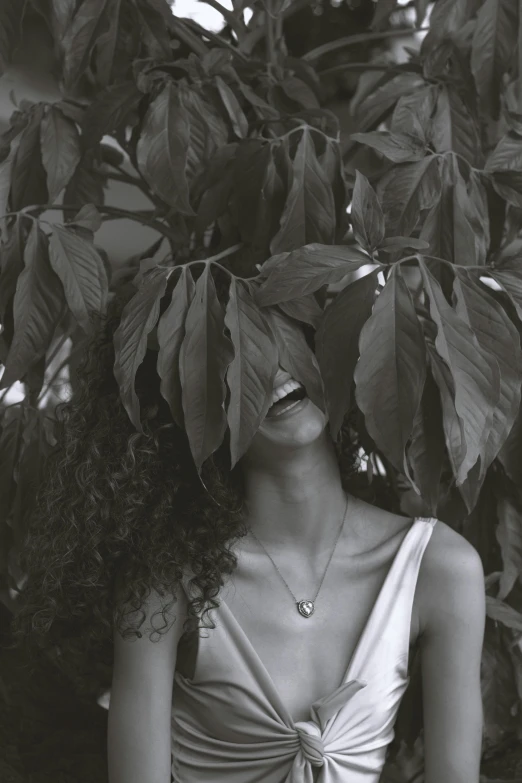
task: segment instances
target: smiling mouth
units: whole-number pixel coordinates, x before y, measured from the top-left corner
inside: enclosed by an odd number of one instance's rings
[[[269,409],[267,413],[267,417],[272,417],[280,415],[294,406],[306,397],[306,392],[303,386],[299,388],[291,391],[291,392],[281,399],[276,401]]]

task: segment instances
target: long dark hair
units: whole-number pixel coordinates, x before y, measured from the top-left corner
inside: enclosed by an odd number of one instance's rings
[[[71,676],[82,691],[107,687],[110,683],[113,626],[127,637],[140,636],[146,614],[141,607],[153,589],[165,600],[149,635],[153,642],[169,627],[165,616],[175,602],[173,594],[188,565],[193,575],[190,584],[195,596],[189,603],[185,631],[200,621],[207,627],[216,627],[207,613],[220,605],[216,599],[226,577],[234,571],[238,560],[231,550],[234,543],[248,532],[244,519],[242,475],[239,465],[230,470],[227,441],[203,466],[201,475],[206,491],[193,464],[186,434],[173,422],[168,405],[160,394],[155,351],[148,350],[136,377],[144,434],[135,431],[121,402],[113,373],[114,357],[113,336],[130,293],[126,288],[113,298],[77,372],[73,397],[57,406],[58,442],[47,462],[19,563],[27,577],[18,600],[20,608],[12,622],[13,645],[29,643],[31,652],[45,652]],[[348,490],[357,470],[358,442],[350,419],[347,415],[336,446],[344,488]]]

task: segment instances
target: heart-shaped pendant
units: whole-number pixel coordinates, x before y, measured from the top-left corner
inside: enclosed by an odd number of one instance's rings
[[[300,614],[304,617],[308,618],[313,614],[314,610],[314,603],[310,600],[304,600],[297,602],[297,607]]]

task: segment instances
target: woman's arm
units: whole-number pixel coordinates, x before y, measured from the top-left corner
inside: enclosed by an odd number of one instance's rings
[[[425,783],[479,783],[483,718],[480,680],[480,667],[485,624],[485,589],[482,563],[476,550],[462,537],[445,524],[438,522],[426,551],[422,567],[422,588],[420,597],[421,633],[421,657],[424,717]]]
[[[150,618],[167,601],[153,591],[144,609],[148,615],[141,628],[142,635],[140,639],[124,640],[118,632],[114,632],[114,666],[108,720],[108,761],[109,783],[171,783],[171,726],[172,692],[178,645],[186,615],[187,603],[184,594],[180,589],[177,601],[165,615],[170,626],[155,643],[149,640]],[[154,627],[163,627],[161,614],[154,618]]]

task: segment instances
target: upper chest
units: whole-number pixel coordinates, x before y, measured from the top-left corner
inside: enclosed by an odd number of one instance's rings
[[[311,704],[332,692],[340,686],[374,609],[397,553],[410,526],[403,525],[369,552],[355,556],[341,542],[328,567],[317,597],[313,614],[308,619],[299,614],[292,593],[297,600],[314,600],[330,553],[313,563],[271,552],[275,566],[263,551],[256,551],[254,543],[237,547],[238,566],[223,588],[222,599],[264,667],[293,721],[309,719]],[[419,632],[418,609],[414,606],[408,643],[414,643]]]

